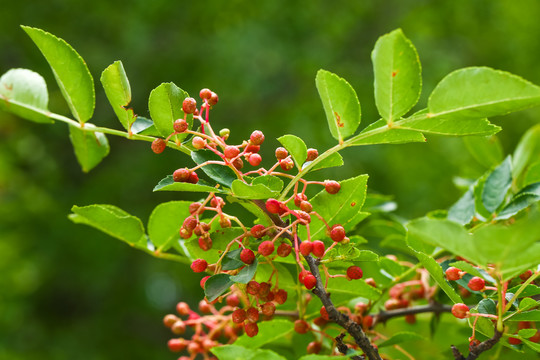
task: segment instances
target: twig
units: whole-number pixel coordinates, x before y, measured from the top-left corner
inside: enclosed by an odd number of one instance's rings
[[[479,357],[481,353],[486,351],[490,349],[499,341],[502,336],[502,332],[495,330],[493,337],[482,342],[480,344],[471,346],[470,350],[469,355],[465,358],[457,348],[453,344],[451,347],[453,355],[456,360],[475,360]]]
[[[387,311],[381,311],[374,316],[373,326],[378,323],[384,323],[388,320],[395,317],[399,317],[413,314],[426,313],[434,313],[438,315],[445,312],[451,312],[452,307],[448,305],[441,304],[436,302],[433,302],[427,305]]]

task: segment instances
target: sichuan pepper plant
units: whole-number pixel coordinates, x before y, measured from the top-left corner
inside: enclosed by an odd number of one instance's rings
[[[540,88],[515,75],[485,67],[473,67],[457,70],[443,78],[430,95],[425,109],[410,114],[421,93],[421,65],[414,46],[399,29],[383,36],[376,43],[372,55],[375,80],[375,103],[381,117],[357,133],[362,111],[354,90],[345,80],[323,69],[317,73],[316,84],[335,146],[325,150],[308,147],[302,139],[293,135],[281,135],[274,157],[264,160],[259,151],[265,144],[264,129],[252,129],[240,144],[229,141],[230,131],[219,124],[218,95],[206,87],[193,97],[172,83],[163,83],[151,92],[148,102],[151,120],[137,115],[131,107],[131,88],[120,60],[103,70],[100,80],[123,130],[99,127],[91,123],[95,99],[94,81],[83,59],[64,41],[38,28],[22,27],[47,59],[74,119],[48,111],[48,92],[42,76],[28,69],[11,69],[0,78],[0,109],[38,123],[66,122],[77,159],[85,172],[93,168],[110,152],[106,134],[144,141],[154,153],[177,150],[190,157],[194,165],[170,169],[153,191],[200,192],[200,201],[171,201],[158,205],[151,214],[146,231],[140,219],[112,205],[73,206],[71,221],[92,226],[153,256],[180,262],[200,274],[204,296],[196,310],[183,301],[162,320],[173,334],[167,345],[174,352],[185,352],[179,359],[283,359],[276,344],[305,343],[306,360],[345,355],[352,359],[391,359],[397,350],[400,357],[415,358],[399,344],[422,339],[415,331],[389,334],[379,325],[397,316],[412,324],[420,313],[432,313],[434,325],[444,312],[469,322],[468,349],[450,348],[454,359],[473,359],[498,344],[519,352],[525,347],[539,352],[538,268],[540,249],[540,215],[535,207],[540,198],[540,127],[534,127],[523,137],[514,154],[503,159],[494,134],[501,130],[487,119],[540,104]],[[463,196],[449,209],[407,222],[393,215],[384,196],[367,194],[367,174],[340,181],[317,178],[317,170],[344,165],[339,151],[354,146],[424,142],[426,135],[468,136],[469,151],[486,165],[486,174],[470,183]],[[370,249],[364,236],[392,244],[398,255],[385,255]],[[237,216],[231,203],[244,207],[253,217]]]

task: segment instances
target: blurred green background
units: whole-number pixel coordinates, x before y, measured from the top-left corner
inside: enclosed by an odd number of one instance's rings
[[[509,71],[540,85],[540,3],[534,0],[514,1],[429,1],[425,0],[287,1],[210,0],[206,1],[79,1],[53,0],[36,2],[4,1],[0,13],[0,74],[14,67],[30,68],[45,77],[49,88],[51,111],[69,114],[47,63],[19,25],[37,26],[67,40],[85,59],[96,82],[96,108],[93,124],[120,128],[98,81],[102,70],[116,60],[122,60],[132,86],[133,105],[137,114],[148,117],[147,96],[159,83],[172,81],[195,96],[202,87],[209,87],[221,96],[211,116],[215,127],[230,127],[232,142],[239,142],[257,128],[264,132],[267,139],[262,153],[269,158],[278,144],[275,138],[286,133],[301,136],[309,146],[323,150],[333,145],[313,80],[318,69],[323,68],[346,78],[357,91],[363,110],[362,127],[378,119],[372,96],[373,86],[370,52],[378,36],[400,27],[416,46],[423,66],[424,85],[419,107],[424,107],[430,91],[448,72],[465,66],[484,65]],[[0,359],[174,359],[165,346],[169,335],[161,323],[161,316],[172,311],[179,298],[195,304],[202,296],[198,280],[186,266],[150,258],[88,227],[74,225],[66,218],[72,205],[107,203],[118,206],[146,220],[157,203],[182,198],[177,193],[152,193],[153,186],[164,176],[188,164],[186,156],[169,150],[157,157],[147,144],[110,137],[111,154],[92,172],[83,175],[72,152],[65,125],[41,126],[0,112]],[[320,176],[343,179],[359,173],[370,173],[369,189],[394,196],[399,205],[398,213],[408,219],[451,205],[461,193],[452,183],[453,176],[477,176],[481,170],[458,139],[430,136],[426,144],[353,148],[344,153],[346,166]],[[540,117],[540,110],[535,109],[492,120],[504,128],[499,136],[507,153],[512,151],[522,133]]]

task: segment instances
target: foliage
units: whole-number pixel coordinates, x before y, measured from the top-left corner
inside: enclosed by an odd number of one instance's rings
[[[189,315],[188,320],[165,321],[177,334],[184,323],[196,329],[192,341],[170,340],[171,351],[187,347],[192,354],[209,352],[216,344],[212,335],[230,323],[231,298],[240,298],[245,308],[262,301],[261,312],[268,316],[276,315],[274,301],[283,306],[286,316],[309,321],[314,334],[318,327],[334,341],[321,336],[307,346],[309,352],[334,354],[338,351],[358,359],[357,353],[349,354],[347,344],[371,359],[380,358],[373,342],[382,348],[406,342],[419,339],[414,333],[381,334],[374,327],[392,317],[407,316],[412,323],[415,313],[450,311],[443,304],[453,301],[452,313],[458,318],[471,318],[473,333],[468,360],[489,349],[502,337],[510,337],[513,350],[520,351],[517,341],[537,352],[538,332],[523,328],[514,335],[505,325],[513,321],[538,321],[537,304],[531,297],[518,298],[526,290],[535,293],[538,261],[538,214],[534,205],[540,200],[538,165],[535,161],[536,127],[527,132],[512,158],[508,156],[479,178],[448,212],[436,213],[404,224],[372,204],[378,200],[366,193],[366,175],[340,181],[309,181],[305,178],[317,169],[342,165],[340,151],[350,146],[423,142],[425,133],[455,136],[490,136],[501,130],[486,119],[540,104],[540,88],[514,75],[482,66],[453,71],[442,80],[428,99],[427,108],[404,117],[418,101],[421,87],[420,63],[413,45],[399,29],[380,38],[373,53],[375,77],[375,103],[382,117],[357,133],[361,118],[359,101],[353,88],[341,77],[321,69],[315,80],[331,132],[338,144],[321,153],[307,147],[301,138],[288,134],[278,139],[284,147],[273,166],[258,168],[264,135],[258,130],[240,145],[228,145],[229,130],[213,131],[208,115],[219,99],[211,90],[201,90],[202,105],[194,110],[189,107],[192,97],[172,83],[164,83],[150,93],[149,106],[152,120],[135,116],[130,107],[130,87],[121,62],[115,62],[104,71],[101,79],[108,98],[126,132],[95,126],[89,122],[94,108],[94,83],[83,60],[67,43],[39,29],[24,27],[47,59],[75,120],[47,111],[47,89],[41,76],[27,69],[10,70],[0,78],[1,109],[36,122],[60,121],[69,124],[71,141],[82,169],[89,172],[110,152],[105,133],[150,142],[156,154],[168,147],[190,154],[196,166],[177,170],[159,183],[154,190],[208,193],[200,202],[173,202],[159,205],[151,216],[147,235],[141,220],[112,205],[74,206],[71,220],[93,226],[154,256],[192,264],[195,272],[207,271],[212,275],[203,286],[209,303],[201,302],[200,311],[213,313],[202,317],[178,308],[180,315]],[[351,235],[372,211],[370,220],[384,219],[399,230],[394,239],[401,242],[406,255],[414,254],[420,262],[413,264],[380,256],[363,248],[361,239]],[[243,322],[246,334],[235,343],[276,350],[278,342],[293,342],[292,322],[271,320],[257,328],[257,321]],[[249,222],[223,211],[225,203],[239,203],[256,217]],[[359,264],[365,269],[374,262],[386,279],[358,280]],[[221,347],[214,354],[221,359],[229,359],[246,349]],[[314,316],[318,306],[305,297],[302,284],[322,300],[321,316]],[[294,247],[293,256],[272,256],[274,244]],[[484,137],[468,143],[474,155],[489,147]],[[258,260],[247,262],[233,246],[259,253]],[[269,350],[257,350],[246,357],[281,358],[278,354]],[[253,284],[274,286],[270,293],[249,292]],[[305,189],[322,184],[326,188],[308,199]],[[302,249],[312,244],[323,240],[323,252]],[[346,330],[340,337],[334,328],[325,326],[329,319]],[[234,327],[222,334],[231,342],[237,338]],[[461,304],[466,291],[475,295],[468,306]],[[214,302],[227,296],[228,304],[215,310]],[[471,288],[471,279],[479,279],[489,286]],[[257,169],[242,173],[243,159]],[[458,269],[459,278],[449,280],[448,269]],[[258,332],[261,340],[247,343],[245,338]],[[282,301],[275,299],[282,290],[290,296]],[[198,168],[210,178],[199,182]],[[203,260],[206,265],[200,271],[193,264]],[[449,296],[447,300],[436,293],[439,287]],[[454,311],[459,304],[465,306],[464,314]],[[202,217],[205,212],[216,212],[211,218]],[[455,359],[465,358],[453,348]],[[510,285],[516,285],[513,293],[507,291]],[[312,355],[305,359],[326,358]]]

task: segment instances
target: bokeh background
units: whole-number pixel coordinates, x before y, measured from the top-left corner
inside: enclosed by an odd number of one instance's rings
[[[362,128],[378,118],[373,100],[373,77],[369,53],[378,37],[400,26],[416,46],[422,63],[424,80],[420,109],[436,84],[450,71],[467,66],[484,65],[509,71],[540,85],[540,3],[533,0],[512,1],[470,0],[439,1],[417,0],[296,1],[284,0],[260,1],[234,0],[181,1],[56,0],[34,1],[3,1],[0,13],[0,73],[19,66],[39,72],[48,82],[51,111],[70,114],[46,62],[19,25],[36,26],[65,39],[85,58],[96,83],[95,125],[120,128],[98,81],[102,70],[116,60],[122,60],[131,83],[135,112],[148,117],[148,94],[161,83],[171,81],[195,96],[205,86],[220,94],[220,101],[211,115],[214,126],[231,128],[233,141],[239,142],[257,128],[265,133],[267,140],[263,149],[269,158],[278,144],[275,138],[286,133],[302,136],[309,146],[323,150],[333,145],[313,80],[318,69],[323,68],[346,78],[357,91],[363,110]],[[197,277],[185,265],[154,259],[90,228],[73,224],[66,218],[73,204],[113,203],[146,221],[152,209],[161,202],[183,198],[178,193],[152,193],[153,186],[164,176],[188,164],[186,156],[169,150],[157,157],[146,144],[109,136],[111,154],[92,172],[83,175],[72,152],[65,124],[39,125],[0,112],[0,359],[174,359],[165,346],[169,337],[160,320],[180,298],[194,305],[202,296]],[[418,217],[431,210],[448,208],[461,193],[452,181],[455,176],[476,176],[482,170],[467,153],[461,139],[430,136],[426,144],[353,148],[344,152],[346,163],[340,170],[320,175],[341,179],[360,173],[370,173],[369,190],[393,195],[399,206],[397,213],[406,218]],[[510,153],[524,131],[540,118],[539,108],[492,120],[504,128],[499,135],[506,153]]]

